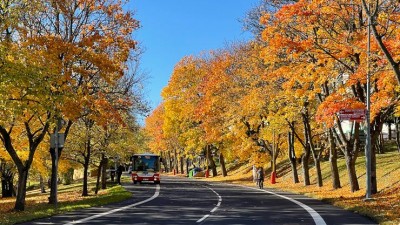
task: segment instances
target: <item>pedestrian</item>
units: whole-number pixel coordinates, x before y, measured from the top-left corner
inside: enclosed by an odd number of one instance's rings
[[[254,164],[252,168],[253,182],[256,183],[257,181],[257,170],[255,165]]]
[[[259,167],[257,171],[257,182],[260,189],[264,188],[263,187],[264,177],[264,172],[262,167]]]
[[[125,168],[121,165],[119,165],[117,169],[117,183],[120,184],[121,184],[121,179],[122,173],[124,169]]]

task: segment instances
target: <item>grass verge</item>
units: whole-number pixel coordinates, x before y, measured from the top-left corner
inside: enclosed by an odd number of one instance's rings
[[[358,156],[356,168],[360,190],[355,192],[351,192],[348,179],[344,157],[338,160],[338,165],[340,172],[341,188],[337,189],[333,189],[330,175],[330,165],[329,161],[323,161],[321,165],[323,177],[323,187],[317,187],[316,173],[314,168],[310,162],[310,171],[311,185],[304,186],[301,167],[298,168],[300,183],[293,183],[292,172],[290,168],[290,164],[288,160],[282,160],[277,167],[277,173],[278,177],[275,184],[271,184],[269,175],[271,171],[267,169],[264,185],[267,188],[273,188],[294,193],[302,194],[310,197],[322,200],[339,207],[356,212],[369,217],[383,225],[400,225],[400,154],[396,150],[377,155],[377,171],[378,193],[372,196],[372,200],[368,201],[365,200],[366,188],[365,169],[366,171],[365,156]],[[229,175],[223,178],[221,175],[211,178],[206,179],[210,181],[227,182],[251,186],[255,185],[252,181],[252,176],[251,165],[231,165],[234,169],[229,171]]]
[[[15,198],[4,198],[0,200],[0,220],[2,225],[10,225],[33,220],[67,212],[79,209],[87,208],[96,206],[105,205],[110,203],[119,202],[132,197],[132,194],[119,185],[108,183],[107,185],[107,189],[99,191],[97,195],[81,196],[82,188],[82,184],[59,185],[58,198],[58,202],[57,207],[49,204],[47,200],[50,195],[47,193],[43,194],[36,190],[27,193],[26,204],[25,211],[17,212],[12,211],[15,202]],[[89,190],[94,193],[95,182],[89,182]]]

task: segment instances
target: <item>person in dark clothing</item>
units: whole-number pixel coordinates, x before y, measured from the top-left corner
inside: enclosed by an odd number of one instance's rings
[[[124,171],[124,167],[121,165],[119,165],[117,169],[117,183],[120,184],[121,184],[121,180],[122,172]]]
[[[260,189],[264,188],[263,187],[264,177],[264,171],[262,167],[259,167],[257,171],[257,182],[259,183],[257,183]]]

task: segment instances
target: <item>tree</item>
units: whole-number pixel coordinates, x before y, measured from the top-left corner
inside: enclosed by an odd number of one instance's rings
[[[51,84],[51,91],[53,95],[57,95],[63,98],[62,104],[56,104],[57,112],[53,117],[58,118],[63,117],[68,120],[67,131],[71,126],[73,121],[85,114],[85,110],[91,99],[89,96],[99,87],[93,86],[93,81],[101,79],[111,84],[121,78],[127,68],[127,62],[136,44],[131,35],[138,26],[137,21],[132,18],[132,13],[123,11],[121,2],[107,0],[105,1],[38,1],[37,10],[24,16],[24,25],[27,29],[27,34],[32,45],[39,49],[47,54],[48,63],[54,65],[59,69],[51,75],[58,81]],[[50,202],[54,204],[56,199],[52,191]],[[58,172],[53,170],[53,185],[55,182],[54,176]],[[62,154],[61,150],[58,155]]]
[[[163,89],[162,94],[164,101],[164,113],[163,134],[167,141],[168,149],[173,150],[175,170],[178,171],[178,158],[184,157],[185,154],[189,152],[194,155],[200,155],[200,154],[207,144],[203,138],[204,133],[199,126],[201,122],[194,117],[195,112],[202,95],[200,85],[204,78],[203,65],[203,59],[194,57],[184,57],[176,66],[170,79],[168,86]]]
[[[0,97],[2,101],[0,112],[0,137],[4,147],[17,167],[18,173],[18,183],[17,198],[14,210],[21,211],[25,209],[25,201],[26,183],[28,175],[36,150],[43,139],[50,125],[51,119],[51,103],[53,99],[48,94],[48,90],[49,84],[45,78],[48,74],[52,67],[45,67],[45,62],[40,58],[34,56],[37,52],[27,49],[23,49],[19,51],[10,44],[9,54],[5,60],[7,66],[3,66],[0,73],[1,79],[5,85],[2,90],[11,90],[8,92],[1,92]],[[20,140],[21,136],[25,136],[26,140]],[[18,142],[23,144],[22,146],[17,144]],[[23,153],[25,149],[28,154]]]

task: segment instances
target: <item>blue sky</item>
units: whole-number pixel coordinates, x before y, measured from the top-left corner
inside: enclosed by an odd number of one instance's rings
[[[259,0],[131,0],[126,7],[130,10],[135,12],[134,17],[140,21],[141,27],[135,34],[135,37],[145,51],[141,58],[141,70],[147,73],[149,78],[145,83],[145,95],[150,104],[153,109],[163,100],[160,95],[162,90],[168,83],[169,79],[174,67],[184,56],[191,55],[199,55],[201,52],[223,48],[228,44],[239,41],[251,40],[252,36],[249,32],[243,32],[242,25],[239,20],[244,18],[245,14],[251,9],[258,5]]]

